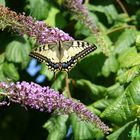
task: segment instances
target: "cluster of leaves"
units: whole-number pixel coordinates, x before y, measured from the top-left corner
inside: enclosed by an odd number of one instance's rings
[[[139,0],[126,0],[122,3],[119,1],[94,0],[85,3],[89,11],[90,16],[95,20],[100,30],[100,34],[101,42],[96,51],[78,63],[76,67],[69,73],[69,89],[72,97],[79,100],[88,106],[88,108],[99,116],[112,128],[112,132],[107,136],[105,136],[100,132],[91,124],[85,122],[77,121],[76,115],[66,116],[50,116],[49,118],[43,127],[49,131],[47,139],[60,140],[65,138],[81,140],[106,138],[110,140],[115,140],[132,139],[139,136],[138,134],[132,136],[129,132],[140,132],[140,124],[139,120],[140,116],[140,61],[140,37],[138,28],[140,24],[139,17],[140,17]],[[9,79],[15,81],[21,80],[30,81],[37,81],[44,85],[49,85],[53,88],[59,91],[63,91],[64,95],[68,90],[68,86],[65,85],[65,73],[58,73],[55,79],[54,78],[53,73],[48,70],[45,65],[37,63],[35,65],[36,72],[31,75],[29,70],[33,62],[28,56],[32,47],[32,41],[25,36],[23,37],[18,36],[5,30],[0,32],[0,82]],[[45,20],[45,22],[51,26],[60,28],[78,40],[79,39],[83,39],[90,42],[95,43],[95,37],[86,27],[63,7],[62,6],[62,0],[53,1],[41,0],[27,0],[22,3],[16,1],[15,3],[8,1],[0,0],[0,4],[4,4],[17,12],[23,12],[23,11],[40,20]],[[42,124],[46,121],[45,113],[42,117],[44,122],[39,117],[41,115],[36,112],[30,113],[22,116],[17,114],[25,123],[31,122],[29,126],[27,124],[23,126],[22,132],[18,134],[9,128],[9,125],[18,129],[18,121],[14,122],[17,125],[13,125],[13,121],[16,121],[11,117],[14,113],[9,113],[5,114],[1,108],[1,113],[0,117],[2,117],[0,126],[0,138],[5,139],[10,137],[1,134],[1,132],[11,133],[12,131],[13,139],[19,139],[30,129],[31,129],[25,137],[27,139],[35,138],[38,139],[42,139],[47,135],[40,127],[42,126],[36,126]],[[19,111],[19,108],[13,109],[11,106],[10,110],[19,114],[24,111]],[[43,74],[47,77],[42,80],[38,80]],[[33,117],[38,118],[34,122],[31,120]],[[32,133],[41,130],[41,133]],[[42,132],[44,136],[41,137]],[[34,129],[36,127],[36,131]]]

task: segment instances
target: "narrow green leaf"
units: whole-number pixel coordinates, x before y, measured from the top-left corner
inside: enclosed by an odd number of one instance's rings
[[[111,105],[107,107],[103,113],[101,115],[102,117],[108,119],[106,120],[110,120],[110,121],[119,125],[122,125],[127,122],[132,120],[136,117],[134,112],[132,108],[136,105],[140,105],[140,77],[136,77],[138,78],[135,78],[122,94],[122,95],[119,96]]]
[[[61,140],[65,138],[67,130],[66,121],[67,123],[68,116],[64,115],[60,115],[62,116],[51,117],[51,119],[46,122],[43,127],[49,131],[49,134],[47,140]]]
[[[96,140],[100,140],[103,136],[103,135],[100,130],[96,128],[94,124],[89,123],[82,121],[78,120],[78,118],[75,114],[71,114],[70,118],[72,125],[73,132],[74,134],[74,139],[77,140],[88,140],[97,138],[96,139]]]

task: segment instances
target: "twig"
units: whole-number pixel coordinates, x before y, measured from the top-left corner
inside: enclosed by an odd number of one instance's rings
[[[121,30],[125,28],[134,28],[135,26],[126,25],[126,26],[116,28],[106,33],[107,35],[117,31]]]
[[[128,13],[126,9],[121,1],[122,0],[116,0],[116,1],[119,5],[120,6],[124,13],[128,15]]]
[[[66,85],[66,89],[68,98],[72,98],[71,95],[69,87],[69,82],[68,73],[65,78]]]

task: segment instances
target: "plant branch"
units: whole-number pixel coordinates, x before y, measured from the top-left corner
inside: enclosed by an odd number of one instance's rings
[[[116,0],[116,1],[119,5],[125,14],[128,15],[128,13],[125,7],[121,1],[122,0]]]

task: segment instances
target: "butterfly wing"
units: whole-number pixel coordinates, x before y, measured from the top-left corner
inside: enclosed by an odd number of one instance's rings
[[[32,50],[32,53],[31,51],[30,56],[34,58],[40,60],[38,61],[43,62],[47,64],[48,68],[54,71],[57,71],[55,70],[59,69],[59,56],[60,58],[59,54],[60,55],[58,47],[59,44],[58,43],[54,43],[50,45],[46,44],[45,46],[40,46]]]
[[[30,54],[30,56],[35,58],[42,62],[45,62],[51,70],[55,71],[58,70],[63,70],[68,71],[75,65],[77,61],[88,54],[96,49],[96,46],[93,44],[89,44],[88,42],[82,41],[68,41],[60,42],[59,40],[59,42],[49,45],[41,46],[34,49]]]
[[[76,62],[88,54],[93,51],[97,48],[94,44],[89,44],[88,42],[82,41],[64,41],[63,43],[62,41],[62,45],[61,60],[61,64],[62,70],[68,71],[69,70],[76,64]]]

